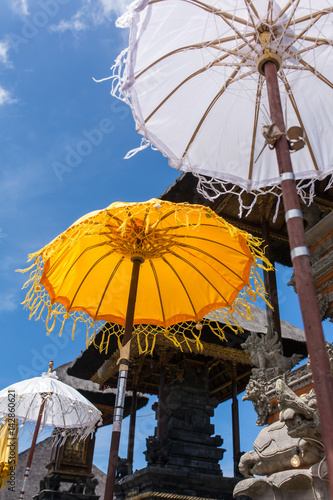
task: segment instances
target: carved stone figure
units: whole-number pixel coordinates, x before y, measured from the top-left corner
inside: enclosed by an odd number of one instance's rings
[[[116,469],[116,478],[120,478],[125,477],[128,473],[128,466],[127,459],[118,457]]]
[[[95,495],[95,490],[98,484],[98,480],[95,478],[88,478],[85,485],[85,489],[84,491],[85,495],[89,495],[91,496]]]
[[[299,397],[287,386],[283,380],[279,379],[276,383],[276,389],[279,406],[281,410],[278,421],[264,428],[257,437],[253,445],[254,450],[246,453],[241,457],[239,468],[244,477],[250,477],[254,474],[265,475],[291,469],[290,461],[295,452],[296,445],[300,448],[300,467],[309,467],[320,461],[324,456],[317,410],[317,402],[313,389],[306,395]]]
[[[319,419],[317,409],[317,402],[315,393],[313,389],[308,393],[299,397],[287,386],[283,380],[279,379],[276,383],[276,389],[280,412],[279,419],[286,424],[289,436],[311,440],[314,449],[319,446],[323,452],[323,447],[321,439],[321,435]]]
[[[265,425],[267,416],[271,409],[271,405],[265,393],[265,378],[259,375],[258,377],[254,378],[250,378],[249,382],[246,388],[246,392],[242,399],[244,401],[252,401],[256,412],[258,416],[256,423],[259,427]]]
[[[61,476],[58,474],[54,472],[48,474],[45,479],[45,488],[54,491],[59,491],[61,480]]]
[[[79,477],[77,477],[76,476],[75,481],[70,487],[68,491],[68,493],[83,494],[85,485]]]
[[[262,429],[255,441],[253,445],[254,450],[246,453],[241,457],[239,465],[239,470],[244,477],[252,477],[254,474],[259,475],[268,475],[277,472],[292,469],[291,460],[294,454],[296,446],[299,446],[300,450],[301,467],[309,467],[317,462],[323,457],[322,450],[313,445],[313,443],[304,439],[292,438],[288,433],[288,429],[285,423],[278,421]]]
[[[242,345],[243,349],[250,354],[250,360],[259,370],[253,370],[253,375],[258,375],[262,370],[266,371],[266,379],[271,378],[292,369],[302,358],[302,356],[295,354],[290,358],[283,355],[281,343],[279,342],[277,333],[270,333],[268,330],[266,334],[261,336],[254,332],[251,332],[251,334]],[[268,368],[271,370],[267,372]]]
[[[327,477],[327,471],[317,409],[317,403],[314,390],[301,396],[297,396],[286,384],[282,379],[276,381],[276,392],[280,410],[279,421],[264,428],[259,434],[254,444],[254,450],[243,455],[240,460],[239,470],[247,479],[238,483],[234,491],[234,496],[243,495],[248,495],[255,500],[264,500],[275,498],[298,500],[311,500],[317,498],[324,500],[330,499]],[[298,468],[292,468],[291,459],[297,450],[299,456],[300,464]],[[268,476],[264,478],[253,477],[254,474]]]
[[[149,436],[151,437],[146,438],[146,444],[147,448],[144,452],[148,465],[155,465],[164,466],[167,462],[167,456],[169,447],[165,443],[160,441],[154,436]]]

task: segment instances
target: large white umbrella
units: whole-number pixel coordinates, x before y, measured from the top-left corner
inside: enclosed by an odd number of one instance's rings
[[[36,422],[33,438],[29,454],[23,483],[20,495],[21,500],[24,496],[25,483],[29,475],[32,460],[40,425],[54,426],[56,431],[65,436],[71,435],[73,438],[84,439],[92,432],[101,420],[101,412],[76,390],[57,379],[56,372],[43,373],[41,377],[36,377],[16,383],[0,391],[0,416],[20,420],[24,422]]]
[[[131,28],[129,48],[120,55],[114,68],[113,94],[128,102],[132,109],[138,132],[144,136],[142,147],[151,144],[161,150],[175,168],[193,172],[200,178],[200,191],[213,198],[238,186],[244,190],[257,194],[270,191],[278,196],[282,193],[294,271],[312,369],[331,483],[331,494],[333,499],[333,429],[331,422],[333,411],[333,382],[326,353],[320,314],[313,282],[309,254],[305,240],[303,220],[297,193],[302,194],[302,184],[313,188],[314,182],[329,176],[328,186],[332,186],[333,150],[331,145],[333,104],[332,94],[333,84],[333,8],[331,0],[140,0],[133,3],[128,11],[118,22],[119,26]],[[295,151],[291,163],[290,150]],[[307,196],[314,196],[311,188]],[[269,149],[275,149],[276,157]]]
[[[271,56],[277,57],[279,86],[287,127],[298,126],[303,128],[307,146],[293,155],[293,170],[297,180],[321,179],[333,172],[333,151],[331,144],[333,69],[333,8],[331,0],[142,0],[134,2],[127,13],[117,21],[119,26],[131,28],[129,46],[116,61],[112,93],[128,102],[132,109],[137,131],[144,136],[144,144],[152,144],[168,157],[172,167],[193,173],[200,177],[200,187],[206,197],[215,198],[222,192],[232,191],[234,184],[248,191],[281,185],[278,164],[267,146],[259,157],[265,142],[260,126],[270,124],[267,84],[262,69],[263,63]]]

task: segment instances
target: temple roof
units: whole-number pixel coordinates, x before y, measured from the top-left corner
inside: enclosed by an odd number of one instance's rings
[[[238,196],[234,194],[221,194],[216,200],[212,202],[202,196],[196,189],[197,179],[190,173],[182,173],[170,187],[161,195],[160,199],[178,203],[185,202],[209,206],[219,215],[232,224],[257,236],[263,237],[263,231],[262,220],[267,221],[274,261],[291,267],[290,255],[287,231],[284,214],[283,199],[277,207],[278,198],[273,194],[267,194],[263,196],[259,196],[250,213],[239,218],[239,203]],[[333,210],[333,188],[327,189],[327,179],[315,182],[315,197],[312,205],[308,207],[300,199],[306,230],[311,227],[327,214]],[[243,206],[250,206],[255,198],[249,193],[242,193]],[[240,192],[240,188],[235,187],[234,192]],[[276,209],[278,215],[274,218]]]
[[[130,365],[127,388],[131,390],[136,383],[139,390],[144,393],[157,395],[159,391],[161,365],[166,365],[166,375],[168,380],[178,379],[182,377],[185,365],[189,364],[198,368],[205,365],[209,367],[209,381],[211,393],[221,402],[230,398],[231,394],[232,371],[236,375],[239,391],[244,390],[249,378],[252,366],[248,354],[242,350],[241,344],[247,339],[252,330],[260,334],[267,331],[267,321],[266,312],[252,304],[251,309],[254,321],[247,321],[239,315],[237,319],[243,328],[245,332],[236,334],[229,328],[225,329],[226,340],[222,341],[216,337],[208,326],[203,327],[201,338],[203,346],[202,351],[191,350],[184,344],[182,352],[162,335],[158,336],[153,354],[140,354],[137,343],[134,339],[131,344]],[[109,352],[99,352],[94,345],[89,346],[74,362],[69,370],[69,374],[86,379],[91,379],[102,388],[116,387],[117,382],[119,351],[116,337],[110,337]],[[284,351],[287,356],[298,353],[305,357],[307,354],[304,333],[299,329],[282,320],[281,325]],[[98,344],[104,333],[102,329],[97,335],[95,343]]]

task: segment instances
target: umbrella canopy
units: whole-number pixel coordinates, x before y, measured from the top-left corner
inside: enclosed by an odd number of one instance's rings
[[[224,315],[246,302],[246,296],[255,299],[258,294],[265,295],[257,270],[257,258],[263,259],[260,266],[271,267],[260,247],[261,241],[227,223],[210,209],[199,205],[177,204],[153,199],[142,203],[114,203],[105,209],[88,214],[77,221],[48,245],[30,257],[35,260],[27,286],[31,285],[25,301],[33,316],[40,317],[45,307],[47,314],[46,323],[49,330],[53,329],[57,316],[64,323],[69,316],[75,321],[84,321],[88,328],[99,329],[98,321],[107,321],[125,327],[133,259],[139,259],[141,263],[133,325],[156,325],[166,327],[183,321],[198,321],[207,313],[218,308],[227,308]],[[116,333],[122,329],[114,327]]]
[[[265,140],[260,130],[262,125],[270,125],[267,85],[262,66],[268,58],[274,57],[278,65],[279,86],[287,124],[302,127],[307,146],[293,155],[293,168],[296,179],[321,179],[333,172],[333,152],[331,146],[331,118],[333,111],[332,89],[333,85],[332,29],[333,9],[331,0],[271,0],[209,0],[205,2],[178,0],[143,0],[132,4],[128,12],[118,20],[118,26],[131,28],[129,48],[118,57],[114,69],[113,94],[130,103],[138,132],[144,136],[144,145],[152,144],[170,159],[170,166],[187,171],[191,171],[200,177],[199,187],[206,197],[215,198],[223,192],[232,192],[232,185],[240,186],[247,191],[256,191],[281,184],[278,165],[267,146],[260,156]],[[296,147],[292,129],[289,137],[295,149],[302,145],[301,140]],[[207,181],[201,174],[212,179]]]
[[[17,465],[18,451],[18,443],[17,439],[18,429],[18,421],[14,418],[5,418],[0,425],[0,490],[4,488],[9,480],[10,487],[14,485],[10,483],[15,483],[12,478],[15,477],[15,469]],[[8,404],[8,397],[7,402]]]
[[[26,422],[36,422],[38,417],[41,406],[44,400],[45,402],[42,420],[42,425],[50,426],[76,434],[84,436],[89,434],[100,421],[101,415],[98,409],[93,405],[77,391],[71,387],[57,379],[56,372],[45,373],[40,377],[36,377],[16,383],[0,391],[0,415],[6,416],[14,413],[16,419]],[[9,395],[13,401],[13,407],[8,404]]]

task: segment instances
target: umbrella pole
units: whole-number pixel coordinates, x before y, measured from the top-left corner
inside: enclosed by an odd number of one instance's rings
[[[285,134],[276,143],[275,147],[279,168],[284,206],[295,278],[303,320],[308,352],[311,359],[311,366],[318,407],[321,428],[326,454],[331,496],[333,499],[333,427],[331,422],[333,413],[333,379],[330,373],[330,367],[326,350],[319,309],[314,286],[308,249],[306,245],[304,226],[291,161],[288,143]],[[267,89],[272,121],[278,126],[281,132],[285,132],[282,108],[279,91],[276,66],[274,62],[268,62],[263,66],[267,83]]]
[[[232,371],[231,375],[232,379],[232,424],[233,446],[233,450],[234,472],[234,477],[237,477],[239,474],[238,466],[240,457],[240,439],[239,416],[239,411],[237,395],[238,395],[237,378],[237,366],[234,362],[232,365]]]
[[[130,413],[129,435],[128,438],[127,460],[128,472],[129,475],[133,473],[133,460],[134,452],[135,430],[136,422],[137,400],[137,386],[135,385],[132,389],[132,399]]]
[[[136,299],[140,266],[143,261],[142,257],[132,257],[133,264],[131,281],[126,316],[125,330],[122,345],[120,353],[118,379],[113,421],[109,460],[106,483],[104,496],[104,500],[113,500],[120,439],[123,416],[126,389],[129,361],[130,342],[132,334]]]
[[[40,407],[39,414],[37,420],[31,445],[27,461],[26,468],[24,475],[22,486],[20,493],[19,500],[23,500],[25,491],[25,485],[30,473],[31,466],[34,453],[37,439],[41,422],[42,417],[45,405],[46,399],[44,398],[42,403]]]

